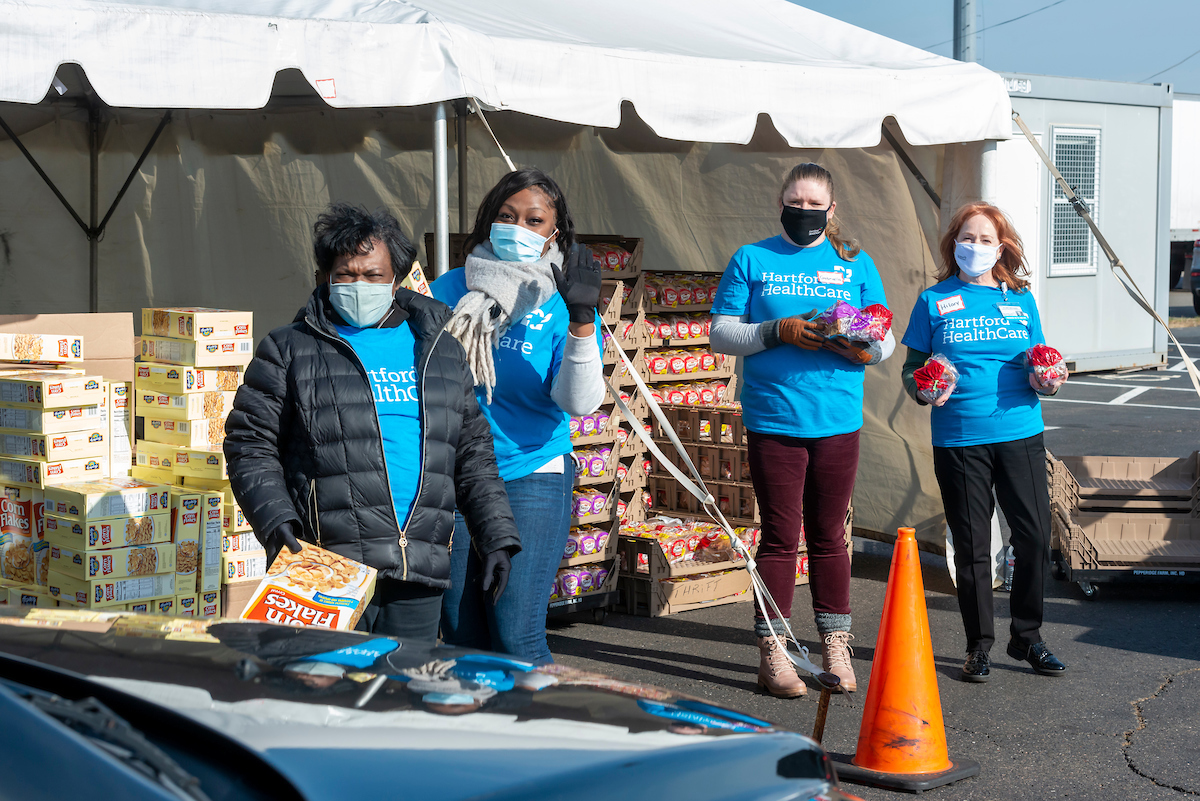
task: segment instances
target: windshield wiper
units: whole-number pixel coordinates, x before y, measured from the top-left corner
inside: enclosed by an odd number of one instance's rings
[[[185,771],[181,766],[122,718],[97,699],[90,697],[77,701],[71,701],[55,695],[32,692],[24,695],[30,704],[87,738],[111,755],[167,789],[184,801],[211,801],[201,788],[199,779]]]

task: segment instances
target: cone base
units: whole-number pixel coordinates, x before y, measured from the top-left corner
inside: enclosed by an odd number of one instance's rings
[[[980,771],[980,764],[970,759],[951,757],[952,767],[946,770],[932,773],[886,773],[863,768],[852,764],[853,754],[830,754],[839,781],[844,781],[887,789],[905,791],[917,793],[978,775]]]

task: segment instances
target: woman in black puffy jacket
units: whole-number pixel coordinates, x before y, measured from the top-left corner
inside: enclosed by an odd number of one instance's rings
[[[507,580],[510,556],[521,548],[503,483],[498,475],[490,429],[476,402],[473,379],[460,344],[442,329],[452,313],[446,305],[398,286],[411,267],[415,251],[392,215],[334,203],[314,226],[318,286],[291,325],[275,329],[261,342],[236,397],[224,445],[233,492],[272,561],[284,546],[298,552],[300,538],[380,571],[374,596],[358,626],[362,630],[429,641],[437,638],[442,591],[450,586],[450,547],[456,504],[466,519],[474,545],[485,562],[484,586],[498,596]]]

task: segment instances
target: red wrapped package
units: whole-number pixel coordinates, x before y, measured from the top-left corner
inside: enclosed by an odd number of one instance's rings
[[[869,340],[876,341],[882,341],[891,327],[893,316],[892,312],[881,304],[873,304],[863,308],[863,312],[871,316],[872,320],[866,331]]]
[[[1067,378],[1067,371],[1063,357],[1057,350],[1044,344],[1039,344],[1027,350],[1025,354],[1026,371],[1035,376],[1040,386],[1048,386],[1056,381]]]
[[[948,358],[941,354],[933,354],[923,366],[915,371],[914,376],[918,389],[918,396],[927,403],[932,403],[943,394],[954,389],[960,376]]]

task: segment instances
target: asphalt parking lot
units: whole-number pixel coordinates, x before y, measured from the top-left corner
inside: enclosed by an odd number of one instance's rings
[[[959,679],[964,643],[956,599],[943,557],[923,553],[922,568],[940,694],[950,754],[974,759],[982,765],[980,776],[926,793],[932,798],[988,800],[1070,798],[1120,801],[1193,798],[1200,794],[1200,585],[1105,584],[1093,600],[1086,600],[1076,585],[1052,580],[1046,590],[1045,640],[1071,670],[1062,678],[1041,677],[1005,655],[1007,595],[996,593],[997,647],[993,649],[993,678],[988,684],[968,684]],[[556,622],[549,643],[558,661],[683,691],[762,716],[796,732],[811,732],[818,693],[794,700],[773,699],[756,690],[757,648],[750,627],[752,605],[741,602],[654,620],[610,613],[605,624]],[[1058,454],[1185,455],[1200,448],[1200,403],[1175,355],[1165,371],[1076,376],[1045,409],[1047,447]],[[823,743],[833,753],[854,753],[892,553],[890,546],[856,538],[851,592],[855,623],[854,660],[860,691],[833,700]],[[794,604],[797,635],[818,653],[807,586],[797,587]],[[1194,358],[1200,358],[1200,327],[1176,329]],[[889,791],[850,785],[846,789],[868,800],[899,797]]]

